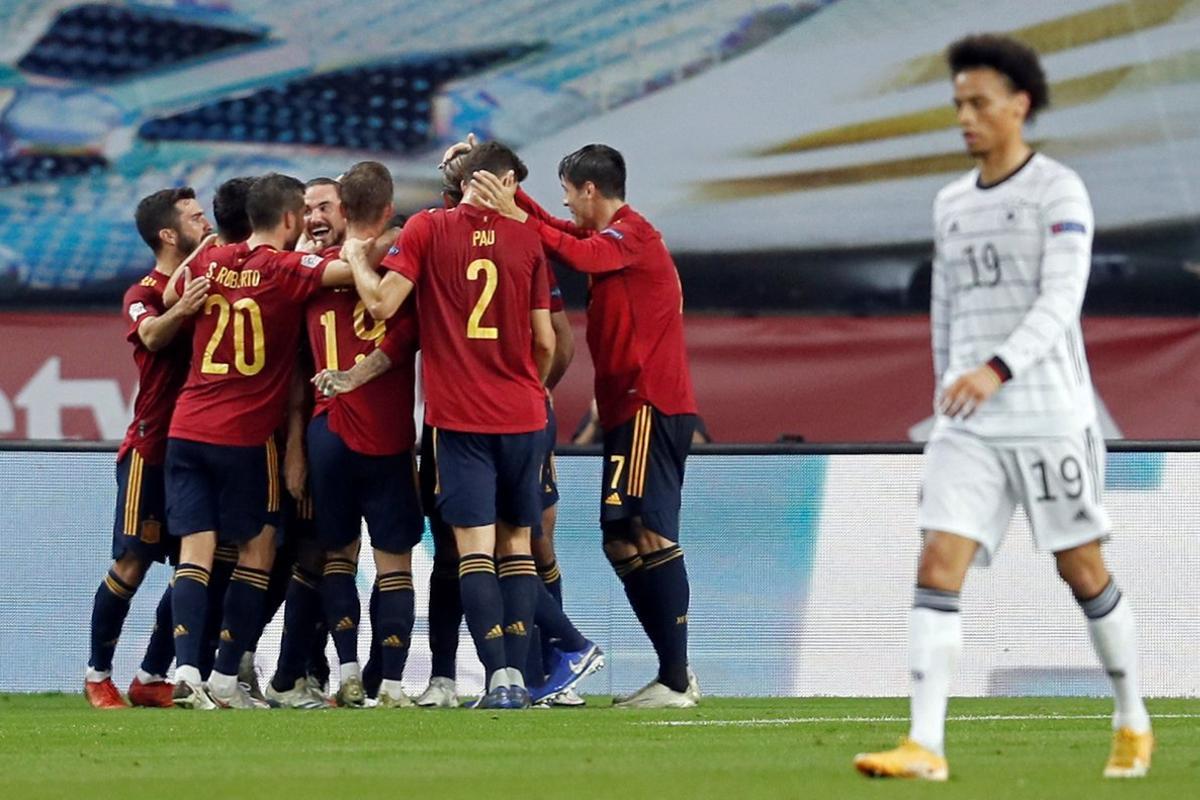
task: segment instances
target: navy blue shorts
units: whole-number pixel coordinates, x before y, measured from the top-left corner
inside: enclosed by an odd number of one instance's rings
[[[281,522],[277,541],[281,545],[285,542],[317,541],[316,529],[313,497],[311,487],[303,502],[297,502],[286,489],[282,494],[280,518]]]
[[[435,501],[440,520],[453,527],[474,527],[490,525],[500,521],[519,527],[532,527],[539,524],[542,512],[540,478],[546,440],[544,430],[515,434],[484,434],[457,432],[434,428],[430,431]]]
[[[115,561],[130,553],[144,563],[169,561],[175,563],[179,550],[179,541],[168,536],[163,466],[147,464],[136,449],[130,449],[116,465],[117,496],[112,545],[112,556]]]
[[[175,438],[169,438],[166,459],[167,516],[171,535],[181,537],[204,531],[216,531],[220,542],[235,544],[248,542],[259,534],[265,525],[280,526],[280,510],[283,491],[277,449],[274,440],[258,446],[217,445]]]
[[[329,429],[327,415],[323,414],[310,421],[307,433],[310,485],[312,489],[318,539],[325,550],[338,550],[354,542],[361,534],[362,519],[366,519],[372,547],[390,553],[406,553],[421,541],[424,524],[418,492],[416,466],[412,452],[388,456],[365,455],[350,449],[338,435]]]
[[[601,507],[601,524],[607,529],[638,516],[644,527],[674,542],[678,542],[682,487],[686,461],[697,422],[696,415],[664,415],[650,405],[645,405],[631,419],[613,430],[604,432]]]
[[[547,426],[545,430],[546,444],[546,452],[541,471],[541,494],[543,511],[557,504],[559,497],[557,485],[556,466],[554,460],[554,450],[557,438],[557,423],[555,411],[551,403],[547,399]]]

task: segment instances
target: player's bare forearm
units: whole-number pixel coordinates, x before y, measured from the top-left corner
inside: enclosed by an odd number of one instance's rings
[[[312,383],[325,395],[330,397],[351,392],[389,371],[394,364],[382,349],[377,349],[349,370],[323,370],[312,379]]]
[[[554,389],[561,380],[573,359],[575,347],[573,331],[568,318],[565,312],[560,311],[551,313],[551,321],[555,336],[555,346],[551,366],[544,383],[548,389]]]

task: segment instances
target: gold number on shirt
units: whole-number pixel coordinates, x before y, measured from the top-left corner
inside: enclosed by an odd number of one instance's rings
[[[620,454],[612,454],[609,459],[616,465],[610,487],[614,491],[618,489],[621,476],[625,465],[626,457]]]
[[[231,305],[222,295],[210,295],[205,302],[204,312],[207,317],[217,308],[218,316],[215,328],[205,349],[201,367],[202,374],[224,375],[229,372],[229,364],[214,360],[214,355],[229,325],[231,315],[233,319],[234,365],[240,375],[249,377],[258,374],[265,366],[265,337],[260,307],[252,298],[241,298]],[[246,359],[246,318],[250,320],[250,333],[253,355],[251,361]]]
[[[467,266],[467,279],[474,282],[482,272],[485,280],[482,292],[469,317],[467,328],[467,337],[471,339],[481,339],[494,340],[498,339],[498,328],[479,324],[493,298],[497,287],[498,275],[496,264],[488,259],[476,259]]]
[[[367,327],[368,314],[364,303],[360,300],[356,305],[353,312],[353,328],[355,334],[360,340],[374,342],[377,347],[386,334],[386,321],[376,321],[371,317],[371,327]],[[324,330],[326,358],[326,369],[339,370],[338,348],[336,332],[336,311],[331,309],[322,313],[319,319],[320,324]],[[356,364],[366,357],[359,353],[355,358]]]

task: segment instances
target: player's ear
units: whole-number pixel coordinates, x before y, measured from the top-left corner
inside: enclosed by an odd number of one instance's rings
[[[175,230],[170,228],[161,228],[158,233],[160,242],[164,245],[173,247],[177,245],[178,241],[178,236]]]

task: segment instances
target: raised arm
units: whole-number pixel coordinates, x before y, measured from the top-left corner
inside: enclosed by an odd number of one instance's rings
[[[375,320],[385,320],[391,318],[401,307],[412,291],[414,285],[412,281],[396,272],[389,270],[381,276],[371,261],[373,242],[352,239],[343,244],[342,257],[350,266],[354,285],[368,312]]]
[[[583,238],[579,238],[521,209],[515,201],[517,186],[485,171],[479,171],[472,178],[472,189],[477,192],[481,199],[503,216],[525,224],[536,232],[544,247],[571,268],[584,273],[603,273],[619,270],[627,266],[630,260],[625,232],[613,226]]]

